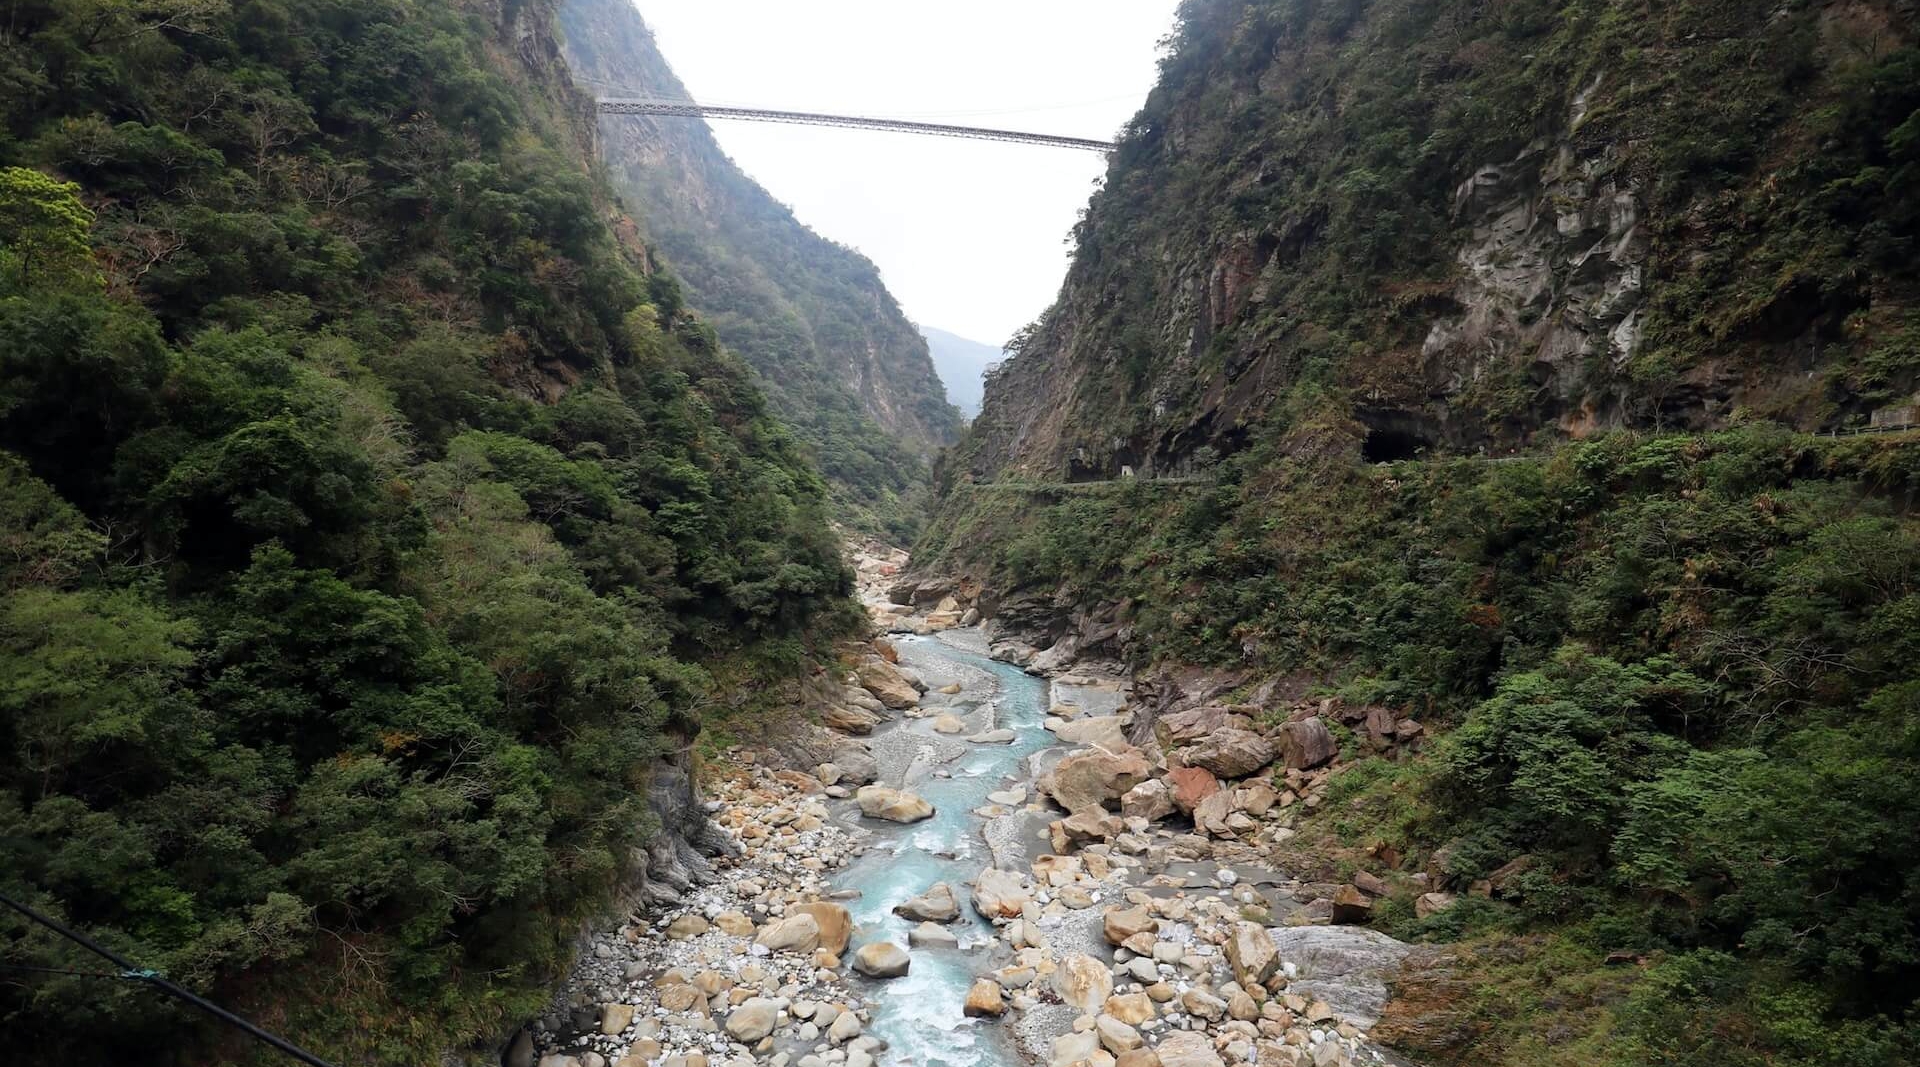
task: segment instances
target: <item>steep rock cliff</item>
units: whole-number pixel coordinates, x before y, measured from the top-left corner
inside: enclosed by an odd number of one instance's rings
[[[601,151],[615,185],[644,218],[644,226],[689,286],[691,298],[729,346],[761,373],[777,409],[811,444],[843,501],[873,509],[884,523],[905,517],[897,498],[922,484],[931,455],[957,437],[961,420],[947,400],[923,340],[884,286],[874,265],[854,250],[834,243],[809,229],[725,156],[704,123],[688,119],[610,116],[601,121]],[[688,97],[630,0],[568,0],[561,8],[568,61],[585,89],[603,96]]]
[[[952,466],[955,475],[985,478],[1004,470],[1077,479],[1183,472],[1260,434],[1318,423],[1312,441],[1388,459],[1425,449],[1498,450],[1617,426],[1702,429],[1753,416],[1813,429],[1850,425],[1911,404],[1919,358],[1914,246],[1920,166],[1914,5],[1907,0],[1741,5],[1584,0],[1416,4],[1386,0],[1188,0],[1151,99],[1127,130],[1077,235],[1077,254],[1061,296],[990,383],[984,410]]]

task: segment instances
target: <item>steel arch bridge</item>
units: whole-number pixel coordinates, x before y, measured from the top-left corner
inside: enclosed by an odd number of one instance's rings
[[[765,109],[702,105],[687,101],[613,98],[597,100],[597,111],[602,114],[728,119],[870,130],[1027,144],[1102,152],[1109,152],[1115,146],[1107,141],[977,127],[920,122],[904,120]]]

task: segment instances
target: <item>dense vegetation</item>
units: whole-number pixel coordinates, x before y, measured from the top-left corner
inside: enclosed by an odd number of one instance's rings
[[[1509,445],[1561,424],[1708,429],[1735,407],[1810,429],[1865,421],[1870,410],[1913,396],[1920,377],[1920,24],[1904,2],[1735,4],[1711,0],[1504,0],[1494,3],[1388,0],[1186,0],[1153,93],[1123,134],[1108,176],[1076,231],[1077,253],[1062,300],[1023,342],[1076,387],[1033,401],[1035,411],[1064,407],[1059,445],[1012,422],[962,443],[960,457],[984,477],[1011,457],[1052,475],[1078,447],[1096,464],[1123,442],[1136,466],[1157,450],[1176,463],[1206,444],[1228,451],[1299,388],[1368,416],[1412,423],[1428,443]],[[1536,291],[1499,293],[1463,308],[1459,256],[1486,224],[1464,201],[1478,173],[1498,166],[1514,196],[1529,195],[1536,233],[1631,202],[1638,268],[1615,293],[1571,294],[1611,254],[1623,235],[1602,228],[1554,251]],[[1635,306],[1631,350],[1610,352],[1606,335],[1566,350],[1608,302]],[[1433,327],[1463,315],[1493,322],[1494,337],[1479,347],[1429,349]],[[1012,375],[1007,392],[1038,392],[1037,376]],[[1544,192],[1539,183],[1558,166],[1573,174]]]
[[[1258,677],[1301,671],[1348,698],[1402,707],[1446,734],[1430,753],[1409,763],[1375,762],[1348,773],[1331,819],[1353,844],[1384,842],[1467,883],[1525,855],[1536,861],[1500,895],[1419,923],[1406,914],[1397,932],[1447,939],[1496,931],[1551,932],[1587,954],[1566,981],[1584,979],[1610,951],[1656,960],[1612,1017],[1585,1017],[1589,1042],[1524,1042],[1507,1030],[1445,1053],[1458,1063],[1898,1064],[1920,1051],[1920,838],[1920,519],[1920,441],[1820,440],[1757,425],[1703,437],[1612,435],[1518,462],[1455,460],[1372,466],[1284,460],[1300,434],[1357,441],[1360,432],[1307,417],[1221,465],[1215,484],[1179,494],[1151,486],[1071,494],[1037,507],[1024,495],[958,488],[919,548],[923,562],[994,573],[1003,587],[1063,585],[1077,600],[1132,601],[1142,657],[1252,667]],[[1481,1007],[1511,1029],[1570,993],[1533,972],[1533,1001]]]
[[[422,1063],[471,1039],[496,1037],[545,1002],[540,983],[567,953],[575,920],[601,906],[647,820],[637,796],[650,759],[687,732],[713,687],[707,666],[802,670],[811,635],[844,619],[848,577],[826,523],[826,489],[709,328],[690,318],[677,284],[617,229],[583,144],[591,119],[550,54],[549,8],[392,0],[21,0],[0,28],[0,754],[0,886],[175,978],[256,1013],[340,1062]],[[8,971],[0,980],[0,1017],[16,1055],[44,1063],[203,1063],[251,1058],[248,1047],[212,1048],[197,1023],[125,984]],[[97,963],[17,919],[0,918],[0,961],[95,970]]]
[[[916,550],[917,565],[1131,611],[1132,652],[1142,660],[1232,666],[1415,714],[1439,736],[1417,759],[1385,760],[1354,742],[1325,814],[1304,821],[1300,862],[1374,863],[1400,894],[1379,910],[1387,930],[1448,943],[1452,980],[1410,978],[1425,1014],[1390,1032],[1422,1061],[1463,1065],[1885,1065],[1920,1061],[1920,648],[1920,447],[1912,436],[1834,441],[1780,428],[1852,425],[1909,402],[1920,382],[1920,35],[1911,4],[1606,0],[1186,0],[1150,100],[1126,131],[1077,236],[1077,254],[1060,302],[1022,336],[941,475],[942,506]],[[1422,921],[1408,871],[1430,868],[1465,888],[1506,867],[1498,887]],[[972,482],[1111,478],[1123,464],[1203,481],[1037,490]],[[1615,297],[1632,300],[1631,344],[1581,333]],[[1446,454],[1528,444],[1536,454],[1500,462]],[[1436,327],[1465,319],[1496,326],[1458,346]],[[1578,287],[1631,261],[1604,293]],[[1524,281],[1506,290],[1477,279],[1509,270]],[[1461,260],[1470,245],[1494,252],[1470,271]]]
[[[905,543],[917,528],[927,508],[929,463],[935,451],[956,439],[961,421],[947,399],[926,347],[867,258],[812,231],[728,158],[702,122],[610,116],[602,125],[602,149],[614,187],[644,215],[643,225],[688,287],[689,299],[726,344],[759,372],[773,408],[815,455],[845,522]],[[569,62],[577,75],[603,94],[683,99],[688,96],[629,0],[566,0],[560,11]]]

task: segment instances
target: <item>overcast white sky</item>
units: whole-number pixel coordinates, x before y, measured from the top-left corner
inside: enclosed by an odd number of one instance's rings
[[[636,0],[670,62],[697,101],[893,117],[1109,138],[1136,112],[1155,79],[1158,42],[1172,26],[1174,0]],[[744,169],[822,235],[860,249],[879,265],[887,285],[914,320],[997,346],[1045,308],[1056,294],[1068,260],[1065,237],[1105,168],[1104,157],[1091,152],[875,132],[713,121],[720,143]]]

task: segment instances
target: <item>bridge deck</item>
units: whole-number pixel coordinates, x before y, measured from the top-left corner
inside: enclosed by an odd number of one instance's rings
[[[688,101],[668,101],[641,99],[599,99],[596,107],[601,114],[713,118],[873,130],[1027,144],[1105,152],[1114,148],[1108,141],[987,128],[868,117],[794,111],[702,105]]]

